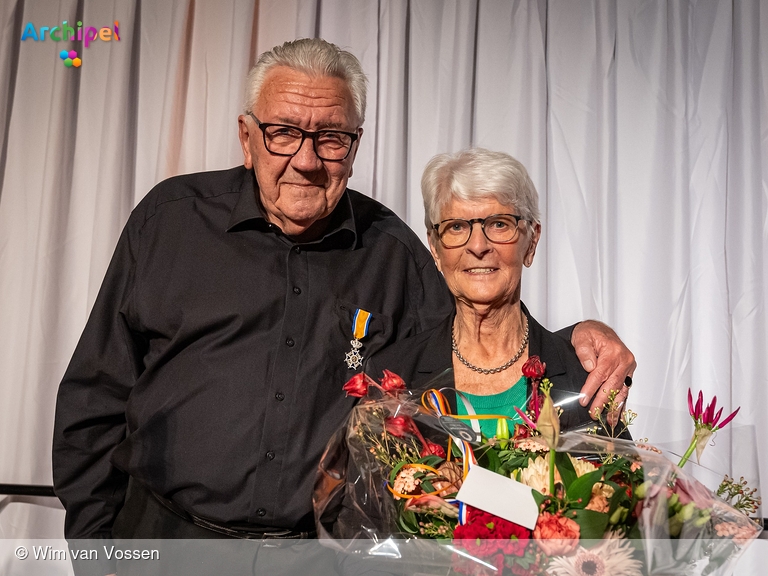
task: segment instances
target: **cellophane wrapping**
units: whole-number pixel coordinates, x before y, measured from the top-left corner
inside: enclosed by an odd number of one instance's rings
[[[462,464],[456,449],[449,450],[449,436],[438,417],[423,407],[420,394],[406,391],[364,397],[332,439],[319,466],[314,501],[319,537],[339,550],[350,573],[378,573],[551,574],[555,576],[578,574],[729,574],[742,552],[762,529],[755,521],[722,500],[649,445],[582,432],[567,432],[560,435],[555,455],[558,481],[554,496],[544,502],[534,531],[494,516],[494,510],[471,509],[463,527],[453,515],[457,504],[453,499],[461,481],[455,474]],[[497,439],[473,446],[478,464],[515,477],[539,492],[539,501],[548,490],[548,449],[540,436],[507,441],[503,449]],[[417,487],[397,476],[414,463]],[[438,446],[454,454],[440,458]],[[397,497],[406,486],[408,498]]]

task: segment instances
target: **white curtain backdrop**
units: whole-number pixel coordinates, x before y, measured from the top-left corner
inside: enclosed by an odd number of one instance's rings
[[[174,174],[231,167],[241,163],[236,120],[241,109],[244,77],[259,53],[290,38],[318,35],[358,55],[370,79],[369,108],[351,186],[388,204],[419,233],[424,234],[419,182],[423,166],[433,154],[476,145],[506,151],[526,164],[539,191],[545,232],[533,267],[524,274],[523,297],[539,321],[554,329],[584,318],[597,318],[614,327],[638,358],[630,406],[640,413],[633,434],[660,443],[685,444],[693,431],[686,404],[687,387],[718,397],[726,412],[741,406],[732,434],[721,434],[705,455],[711,468],[768,482],[768,400],[766,303],[768,294],[768,0],[161,0],[0,0],[0,395],[0,483],[51,483],[50,444],[56,390],[96,295],[119,234],[132,208],[155,183]],[[22,505],[0,514],[0,537],[59,537],[64,513]],[[101,28],[119,20],[121,41],[80,43],[20,40],[25,24],[54,27],[64,20]],[[81,68],[66,68],[57,54],[62,49],[76,49],[83,59]]]

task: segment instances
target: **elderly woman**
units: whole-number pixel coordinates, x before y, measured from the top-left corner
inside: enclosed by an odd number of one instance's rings
[[[508,154],[480,149],[472,149],[453,154],[442,154],[433,158],[426,167],[421,180],[430,250],[455,299],[455,313],[436,328],[401,341],[373,356],[366,366],[366,372],[377,377],[385,368],[399,374],[412,387],[420,387],[448,369],[453,368],[453,384],[478,414],[503,414],[515,417],[514,406],[524,407],[529,392],[521,369],[530,356],[539,356],[546,365],[546,375],[553,383],[553,398],[560,391],[571,391],[575,400],[587,376],[569,341],[544,329],[531,315],[521,300],[521,279],[524,267],[532,266],[541,231],[537,192],[524,166]],[[561,420],[562,428],[573,428],[592,422],[587,408],[576,402],[566,402]],[[496,420],[480,420],[483,432],[489,437],[495,434]],[[467,413],[463,402],[457,402],[458,414]]]

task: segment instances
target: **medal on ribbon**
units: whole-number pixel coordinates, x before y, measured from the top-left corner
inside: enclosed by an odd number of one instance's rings
[[[368,334],[371,316],[370,312],[358,308],[353,316],[352,327],[353,340],[350,341],[352,348],[345,356],[345,360],[349,370],[359,368],[362,364],[363,356],[359,353],[363,345],[360,340]]]

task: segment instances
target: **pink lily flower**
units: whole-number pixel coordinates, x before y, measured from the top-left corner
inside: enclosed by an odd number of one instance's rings
[[[532,430],[536,430],[536,423],[529,418],[521,409],[515,406],[513,408],[523,421],[527,427],[528,427]]]
[[[703,393],[699,391],[696,403],[693,403],[693,395],[689,388],[688,395],[688,402],[689,412],[694,421],[695,427],[694,433],[689,447],[677,466],[682,468],[696,449],[697,459],[698,461],[709,440],[714,433],[727,425],[736,416],[740,409],[739,407],[722,421],[720,421],[723,410],[722,406],[716,413],[717,405],[717,398],[715,395],[710,403],[704,408]]]
[[[689,388],[688,395],[688,400],[689,412],[697,427],[704,426],[708,427],[714,432],[724,427],[736,416],[740,409],[739,407],[722,421],[718,425],[723,409],[722,407],[715,415],[717,399],[715,395],[711,402],[703,410],[703,395],[701,391],[699,392],[696,404],[694,407],[692,393]]]

